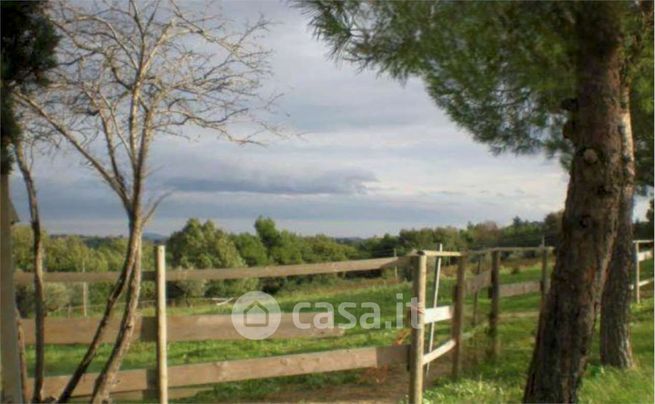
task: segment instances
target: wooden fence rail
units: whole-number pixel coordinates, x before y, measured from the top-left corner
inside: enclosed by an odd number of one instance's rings
[[[484,254],[491,256],[491,269],[481,272],[479,259],[477,273],[466,280],[466,265],[471,255],[465,252],[437,251],[418,252],[411,256],[317,264],[183,271],[165,271],[163,246],[157,249],[157,272],[144,273],[144,279],[155,280],[158,272],[158,292],[164,291],[164,281],[199,279],[232,279],[255,277],[291,276],[381,269],[410,263],[414,266],[412,318],[412,345],[358,348],[193,364],[168,366],[164,355],[166,343],[178,341],[196,341],[210,339],[242,339],[228,315],[165,316],[165,294],[158,293],[158,316],[138,318],[134,338],[143,341],[157,341],[160,352],[157,369],[126,370],[119,372],[114,392],[158,391],[160,403],[166,402],[169,388],[209,385],[224,382],[374,367],[397,364],[408,364],[410,371],[409,403],[418,403],[422,399],[424,366],[448,353],[452,353],[452,376],[457,377],[460,371],[464,340],[483,328],[478,326],[464,332],[465,297],[488,289],[491,299],[488,327],[489,354],[493,359],[499,354],[498,327],[501,298],[542,292],[542,302],[548,287],[547,255],[553,250],[544,246],[535,248],[497,248],[485,250]],[[457,278],[453,293],[452,306],[426,307],[427,257],[453,257],[457,259]],[[542,251],[542,272],[541,281],[501,285],[499,276],[501,253],[511,251]],[[47,318],[46,323],[46,344],[88,343],[97,325],[98,319],[89,318],[75,319]],[[270,338],[331,337],[343,335],[343,329],[337,328],[320,329],[313,327],[302,329],[295,327],[289,313],[282,314],[281,326]],[[450,337],[433,350],[426,353],[424,335],[425,325],[448,320],[452,321]],[[85,273],[47,274],[46,282],[112,282],[116,273]],[[46,395],[57,395],[68,380],[68,376],[46,377],[45,389]],[[78,397],[90,395],[97,374],[86,374],[74,394]],[[316,316],[325,313],[299,313],[302,324],[312,325]],[[24,324],[28,343],[33,343],[33,322],[25,319]],[[104,341],[112,341],[117,331],[118,321],[112,321]],[[18,274],[15,282],[25,282],[30,274]]]
[[[266,378],[375,367],[407,363],[409,345],[396,345],[394,346],[357,348],[267,357],[171,366],[168,367],[168,387],[194,386]],[[155,372],[147,369],[122,370],[117,374],[116,384],[111,391],[116,393],[157,389],[157,384],[153,377]],[[45,378],[45,396],[57,395],[67,383],[69,376],[55,376]],[[89,373],[84,376],[75,392],[75,396],[87,396],[91,394],[97,373]],[[31,378],[28,385],[34,385]]]
[[[235,279],[281,277],[373,270],[389,268],[408,262],[408,257],[389,257],[372,259],[332,262],[326,263],[252,267],[242,268],[202,269],[188,270],[172,270],[166,272],[166,281],[207,280],[226,280]],[[118,276],[118,272],[45,272],[44,277],[44,282],[60,282],[64,283],[83,282],[91,283],[110,282],[115,282]],[[15,275],[15,284],[26,285],[33,283],[33,274],[18,271]],[[143,281],[155,281],[155,271],[144,271],[142,277]]]
[[[640,280],[640,262],[653,258],[653,240],[634,240],[634,273],[632,289],[633,291],[633,298],[636,303],[640,303],[640,288],[655,281],[655,279],[651,278],[643,281]],[[651,245],[651,249],[642,252],[639,248],[643,245]]]

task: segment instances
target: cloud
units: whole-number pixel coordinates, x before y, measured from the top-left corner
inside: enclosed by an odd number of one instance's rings
[[[155,197],[167,191],[174,191],[159,208],[148,230],[166,234],[180,228],[188,217],[211,219],[233,231],[250,231],[257,215],[271,216],[284,228],[308,234],[323,233],[342,236],[363,236],[397,232],[400,228],[446,225],[457,225],[486,220],[508,223],[516,215],[533,220],[563,206],[567,177],[556,162],[535,157],[491,156],[486,145],[478,144],[434,105],[420,80],[411,79],[404,85],[369,71],[360,72],[348,63],[337,64],[326,58],[329,48],[312,36],[306,17],[285,2],[221,2],[226,15],[238,26],[245,20],[255,21],[261,13],[275,23],[261,40],[263,45],[274,50],[270,65],[275,77],[264,83],[264,93],[283,92],[278,107],[289,115],[284,124],[305,136],[263,139],[267,146],[237,146],[197,130],[182,137],[158,137],[152,146],[148,167],[151,173],[146,185],[147,197]],[[113,234],[126,232],[125,215],[117,198],[88,167],[83,168],[75,151],[54,158],[38,160],[35,171],[44,220],[49,231],[94,234]],[[18,175],[14,175],[12,185],[14,200],[24,222],[28,216],[25,191]]]
[[[239,192],[261,194],[290,195],[342,195],[365,194],[369,192],[369,184],[378,181],[375,175],[371,172],[359,169],[328,171],[320,174],[301,172],[289,174],[273,173],[258,171],[245,171],[233,168],[226,170],[222,170],[221,174],[213,178],[176,177],[165,180],[164,185],[175,191],[210,193],[222,193]]]

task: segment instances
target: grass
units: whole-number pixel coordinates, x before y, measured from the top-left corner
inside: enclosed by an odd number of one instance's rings
[[[466,368],[461,379],[454,383],[445,378],[442,382],[426,391],[427,402],[511,402],[520,401],[522,389],[534,338],[539,295],[533,294],[501,300],[501,319],[499,333],[503,361],[493,363],[476,360],[485,345],[483,333],[468,342]],[[401,329],[367,330],[358,326],[346,331],[345,336],[336,338],[250,341],[222,341],[178,342],[169,344],[168,360],[170,366],[184,364],[309,352],[356,347],[390,345],[407,334]],[[633,347],[639,366],[634,370],[623,372],[603,368],[598,365],[596,346],[580,395],[581,401],[592,403],[611,402],[653,402],[653,301],[652,296],[644,299],[635,309],[633,323]],[[340,279],[327,286],[313,285],[276,296],[283,311],[289,311],[297,301],[328,302],[335,306],[344,301],[356,303],[357,308],[350,311],[357,316],[371,311],[361,306],[362,302],[377,302],[380,306],[382,322],[395,320],[397,301],[409,302],[411,283],[379,280]],[[184,401],[195,402],[250,400],[261,399],[273,393],[298,389],[309,400],[313,389],[365,384],[375,388],[375,383],[362,378],[363,371],[346,371],[219,384]],[[46,371],[48,375],[70,374],[83,354],[85,345],[58,346],[49,345],[46,350]],[[155,362],[155,343],[133,343],[121,369],[152,368]],[[516,273],[514,264],[501,267],[501,280],[504,284],[540,279],[540,266],[535,260]],[[230,306],[199,306],[194,308],[181,307],[171,308],[171,314],[205,314],[230,312]],[[450,291],[454,282],[452,276],[445,276],[441,283],[439,305],[450,303]],[[110,345],[102,346],[96,359],[90,367],[90,371],[98,371],[110,352]],[[653,276],[653,263],[642,263],[642,280]],[[480,313],[488,313],[489,301],[482,293],[479,304]],[[437,328],[437,341],[448,336],[450,329],[445,325]],[[34,350],[28,349],[28,360],[33,363]],[[335,314],[336,323],[344,322],[343,318]],[[466,312],[471,313],[469,300]],[[145,309],[143,315],[152,314]]]
[[[427,390],[425,394],[425,401],[431,403],[450,403],[473,402],[481,403],[520,402],[526,375],[532,352],[536,327],[537,314],[534,309],[538,303],[538,297],[534,295],[501,300],[501,313],[508,314],[533,310],[534,315],[500,320],[499,337],[501,344],[501,358],[496,362],[482,362],[473,368],[469,367],[458,381],[446,380]],[[635,369],[623,371],[601,366],[599,362],[598,338],[595,338],[591,357],[579,395],[579,401],[583,403],[652,403],[654,399],[653,379],[654,375],[653,337],[655,332],[653,320],[654,302],[651,289],[643,288],[641,294],[646,295],[639,305],[634,305],[631,323],[633,352],[636,363]],[[653,261],[642,263],[642,279],[653,277]],[[466,347],[474,350],[476,346]]]

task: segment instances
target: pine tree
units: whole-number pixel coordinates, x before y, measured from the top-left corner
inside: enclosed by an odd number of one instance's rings
[[[528,401],[574,402],[590,348],[591,337],[603,286],[613,249],[628,210],[625,201],[631,200],[634,171],[630,169],[632,136],[628,119],[633,108],[639,108],[652,117],[652,111],[641,90],[649,86],[634,86],[652,63],[652,8],[650,3],[564,2],[373,2],[316,0],[297,3],[309,15],[317,36],[330,44],[333,56],[402,80],[412,77],[422,78],[433,100],[478,141],[487,144],[493,152],[531,153],[540,150],[567,158],[571,176],[562,226],[562,235],[548,301],[543,311],[524,399]]]

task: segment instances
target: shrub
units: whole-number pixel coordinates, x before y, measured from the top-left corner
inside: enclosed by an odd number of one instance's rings
[[[71,288],[64,284],[60,283],[46,283],[44,288],[45,298],[45,308],[46,312],[55,312],[63,309],[71,304],[71,300],[72,292]],[[17,288],[17,303],[18,309],[22,317],[30,317],[34,312],[35,303],[34,288],[32,284],[28,286],[21,286]]]
[[[183,300],[188,305],[190,299],[204,296],[207,288],[207,282],[204,280],[187,280],[183,281],[168,282],[167,286],[167,296],[178,301]]]
[[[259,279],[253,278],[246,278],[244,279],[222,280],[208,282],[208,286],[205,295],[208,297],[235,297],[250,291],[259,290]]]

